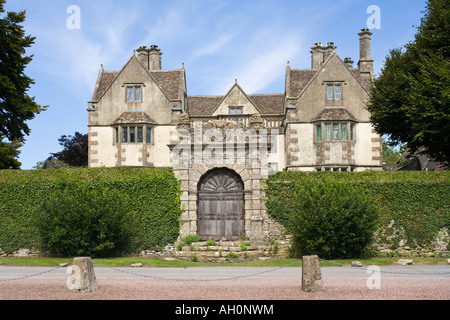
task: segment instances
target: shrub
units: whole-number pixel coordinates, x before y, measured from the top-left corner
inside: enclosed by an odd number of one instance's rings
[[[396,249],[401,241],[407,246],[414,248],[431,248],[442,229],[450,230],[450,171],[433,172],[393,171],[377,172],[373,171],[355,172],[310,172],[286,171],[271,175],[265,183],[266,205],[269,216],[284,226],[288,234],[293,234],[295,213],[297,204],[294,194],[310,183],[326,178],[343,184],[351,185],[356,191],[374,199],[379,210],[379,227],[375,244],[383,247]],[[397,230],[395,234],[391,234],[393,230]]]
[[[131,233],[132,227],[131,216],[127,214],[126,203],[120,193],[113,190],[92,188],[87,185],[79,185],[75,187],[69,187],[49,201],[45,201],[40,208],[40,213],[36,218],[36,224],[40,237],[41,251],[66,256],[90,256],[94,257],[115,255],[127,250],[131,243]]]
[[[133,254],[139,250],[159,250],[169,244],[173,244],[179,236],[179,220],[182,212],[180,197],[180,182],[175,176],[172,170],[163,168],[85,168],[42,170],[0,170],[0,247],[4,252],[11,253],[22,248],[37,249],[41,247],[39,234],[36,225],[36,216],[41,213],[37,211],[38,204],[42,202],[52,203],[68,186],[72,190],[80,186],[88,186],[100,193],[107,189],[109,193],[114,191],[126,204],[126,210],[129,217],[133,217],[134,228],[132,237],[133,245],[129,254]]]
[[[315,180],[300,187],[293,195],[293,243],[292,250],[298,254],[307,255],[315,254],[322,258],[353,258],[365,255],[368,251],[372,242],[374,232],[377,226],[378,209],[370,200],[368,196],[363,194],[351,185],[324,178],[323,180]]]
[[[200,236],[198,235],[191,235],[187,236],[184,240],[184,242],[189,245],[190,245],[195,242],[199,242],[200,240]]]

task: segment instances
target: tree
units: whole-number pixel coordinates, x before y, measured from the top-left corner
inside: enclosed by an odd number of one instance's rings
[[[12,162],[7,159],[15,159],[19,153],[18,148],[24,140],[24,135],[29,135],[30,131],[26,121],[33,119],[36,115],[48,107],[38,105],[27,93],[31,85],[35,82],[24,74],[25,67],[32,61],[32,56],[26,56],[26,48],[30,47],[34,42],[35,38],[30,36],[26,36],[23,27],[19,24],[24,22],[25,18],[25,11],[17,12],[8,12],[4,15],[5,11],[4,8],[5,0],[0,0],[0,142],[4,144],[0,151],[0,169],[14,168],[21,164],[16,160]]]
[[[380,76],[375,80],[371,98],[367,106],[371,116],[371,120],[377,132],[388,137],[395,144],[404,143],[415,152],[419,150],[438,161],[450,162],[450,36],[450,0],[429,0],[423,17],[414,40],[401,48],[392,49],[387,57]]]
[[[63,148],[63,150],[57,153],[52,153],[50,159],[56,159],[61,161],[71,166],[77,167],[88,166],[88,135],[75,132],[75,136],[69,136],[63,135],[58,140],[60,144]]]
[[[15,140],[11,142],[2,142],[0,139],[0,169],[19,169],[21,165],[21,164],[17,159],[20,153],[19,149],[22,145],[23,144],[19,140]]]
[[[398,150],[395,150],[395,149],[391,142],[384,139],[383,138],[382,145],[382,152],[383,162],[388,165],[394,165],[396,162],[400,157],[405,150],[405,146],[401,146]]]

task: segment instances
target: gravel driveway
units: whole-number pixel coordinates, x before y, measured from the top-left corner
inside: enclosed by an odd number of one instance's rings
[[[443,266],[430,272],[425,267],[405,269],[397,267],[382,270],[379,281],[379,289],[368,289],[368,279],[372,274],[351,268],[333,267],[321,268],[326,292],[312,293],[303,292],[301,288],[301,268],[292,267],[283,269],[245,268],[236,269],[231,267],[219,268],[144,268],[125,268],[122,272],[108,268],[95,268],[99,290],[92,293],[73,293],[68,291],[66,284],[67,275],[65,268],[45,273],[46,268],[16,268],[17,272],[6,275],[13,268],[1,266],[0,271],[0,300],[238,300],[242,301],[247,300],[450,300],[450,266]],[[45,272],[28,278],[27,275],[39,273]],[[138,274],[149,275],[157,279],[138,275]],[[186,276],[189,281],[179,281]],[[240,277],[247,274],[249,277]]]

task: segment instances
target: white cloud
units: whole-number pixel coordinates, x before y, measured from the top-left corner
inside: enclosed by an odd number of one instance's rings
[[[289,35],[280,39],[267,41],[264,45],[254,46],[252,50],[247,50],[236,62],[235,66],[227,71],[223,76],[223,81],[219,82],[213,91],[220,92],[227,92],[232,84],[232,80],[236,79],[243,89],[249,94],[261,92],[274,83],[282,78],[284,79],[286,63],[297,55],[301,47],[301,40],[295,36]],[[283,88],[280,87],[279,93],[282,93]]]
[[[203,57],[207,55],[215,54],[217,53],[234,38],[236,34],[233,32],[229,32],[220,35],[211,42],[205,44],[201,47],[197,49],[195,49],[192,55],[190,61],[194,61]]]

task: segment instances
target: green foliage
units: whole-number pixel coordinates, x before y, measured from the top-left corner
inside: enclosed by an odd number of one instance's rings
[[[405,147],[400,147],[398,151],[395,150],[393,145],[390,142],[383,139],[382,144],[382,151],[383,163],[389,164],[390,165],[394,165],[396,162],[400,157],[404,151]]]
[[[63,135],[58,139],[59,143],[64,149],[57,153],[52,153],[50,159],[54,159],[63,162],[63,163],[73,167],[82,167],[88,165],[88,134],[82,134],[78,132],[75,132],[74,136],[69,136]]]
[[[184,237],[184,242],[189,245],[190,245],[195,242],[199,242],[200,240],[200,236],[198,235],[190,235],[185,238]]]
[[[54,201],[66,188],[75,189],[90,186],[98,193],[109,191],[121,194],[129,216],[133,218],[135,228],[132,235],[130,247],[144,249],[158,249],[170,243],[174,243],[179,235],[179,219],[181,214],[180,199],[180,184],[170,169],[140,168],[102,168],[94,169],[78,168],[76,169],[34,170],[22,171],[0,170],[0,248],[7,252],[11,252],[23,248],[37,248],[41,247],[38,230],[35,226],[38,204]]]
[[[240,245],[241,251],[247,251],[248,249],[248,247],[246,243],[241,243]]]
[[[21,164],[18,159],[20,153],[19,148],[23,145],[20,139],[10,142],[6,141],[2,141],[0,134],[0,169],[20,169]]]
[[[26,66],[32,61],[32,56],[25,56],[27,48],[31,47],[34,42],[35,38],[25,34],[25,30],[21,24],[25,21],[25,11],[17,12],[8,12],[5,14],[4,6],[5,0],[0,0],[0,104],[0,137],[5,138],[12,142],[18,140],[23,141],[24,136],[29,134],[30,130],[25,121],[33,119],[36,115],[48,107],[42,107],[35,102],[33,98],[28,96],[27,92],[34,81],[24,74]]]
[[[396,143],[405,142],[413,151],[422,151],[438,161],[450,161],[450,64],[450,36],[450,8],[448,0],[428,0],[427,9],[413,41],[406,45],[403,50],[399,48],[391,50],[379,78],[375,79],[371,97],[367,107],[371,114],[371,121],[379,133],[389,135],[389,139]]]
[[[368,171],[358,173],[316,172],[312,173],[300,172],[280,172],[275,175],[270,176],[265,186],[267,211],[272,218],[284,225],[289,233],[293,234],[296,227],[296,221],[292,218],[296,215],[300,205],[299,200],[305,201],[309,200],[304,198],[309,194],[301,194],[306,189],[310,189],[325,178],[329,182],[342,184],[338,188],[352,187],[355,193],[364,194],[370,199],[375,199],[379,213],[379,225],[381,229],[386,229],[394,220],[393,230],[402,230],[404,233],[391,238],[384,239],[387,245],[395,246],[402,237],[410,247],[428,247],[441,228],[450,228],[450,172],[374,172]],[[319,204],[325,208],[335,202],[330,200],[330,204],[324,203]],[[313,207],[314,211],[319,210]]]
[[[184,238],[178,243],[177,248],[178,251],[181,251],[183,246],[187,245],[191,245],[192,243],[200,241],[200,236],[198,235],[190,235]]]
[[[314,180],[307,184],[300,185],[293,195],[293,212],[291,212],[293,239],[293,249],[303,255],[317,254],[321,257],[329,259],[338,258],[355,258],[367,254],[377,225],[378,212],[377,208],[367,196],[363,194],[352,185],[334,181],[329,179]]]
[[[136,226],[132,223],[133,216],[129,216],[125,200],[120,191],[98,188],[94,185],[78,185],[73,188],[68,186],[62,193],[55,195],[53,199],[43,202],[35,218],[38,231],[40,236],[41,252],[66,256],[90,256],[94,257],[105,256],[113,256],[130,250],[131,235]]]

